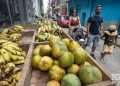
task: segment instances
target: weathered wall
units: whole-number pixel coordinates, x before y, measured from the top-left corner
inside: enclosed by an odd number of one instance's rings
[[[94,12],[93,11],[94,9],[97,4],[101,4],[102,6],[102,11],[101,15],[103,16],[104,20],[105,23],[116,22],[114,23],[118,22],[116,23],[120,22],[120,10],[119,12],[120,8],[120,0],[70,0],[69,7],[76,7],[78,10],[78,14],[81,18],[81,21],[84,22],[84,19],[86,21],[90,15],[91,13],[93,15]]]

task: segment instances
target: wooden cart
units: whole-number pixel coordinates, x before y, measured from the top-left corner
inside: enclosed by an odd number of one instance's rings
[[[48,78],[48,74],[47,73],[32,69],[31,64],[32,54],[33,48],[37,45],[35,44],[31,44],[29,54],[28,52],[28,56],[25,62],[25,63],[22,73],[23,74],[19,83],[18,86],[46,86],[45,83],[47,82]],[[102,72],[103,77],[103,81],[89,85],[87,86],[115,86],[116,82],[112,81],[110,75],[110,74],[103,66],[99,64],[90,56],[89,55],[89,60],[88,61],[92,64],[99,68]]]
[[[27,57],[25,61],[24,67],[22,71],[22,75],[20,80],[17,86],[47,86],[45,85],[48,79],[48,75],[47,73],[32,69],[31,62],[32,58],[32,54],[33,50],[37,44],[42,44],[40,45],[47,44],[47,41],[46,43],[42,42],[44,43],[35,43],[34,41],[35,39],[35,33],[33,37],[33,42],[31,43],[30,44],[29,53],[28,51]],[[96,59],[95,61],[89,54],[88,57],[89,55],[88,61],[92,64],[94,65],[101,70],[103,77],[103,81],[89,85],[86,86],[116,86],[116,82],[114,80],[113,82],[111,78],[110,74],[111,75],[102,64],[99,63],[99,65],[97,61],[96,63]],[[71,39],[71,38],[67,33],[66,35],[67,37]]]

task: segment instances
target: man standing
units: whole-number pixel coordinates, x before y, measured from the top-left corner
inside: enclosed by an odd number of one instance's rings
[[[93,43],[91,51],[91,56],[95,58],[94,53],[96,49],[97,45],[98,47],[99,38],[100,40],[100,35],[102,31],[103,25],[102,26],[103,20],[103,19],[100,15],[101,11],[101,7],[99,4],[97,7],[96,5],[95,14],[95,15],[88,18],[87,30],[88,34],[88,38],[86,46],[89,46],[91,43],[92,41]]]

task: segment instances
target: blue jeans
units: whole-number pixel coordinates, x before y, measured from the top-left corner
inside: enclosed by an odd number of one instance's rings
[[[90,46],[90,45],[93,41],[93,47],[97,47],[99,43],[100,36],[99,35],[95,35],[89,34],[88,37],[86,46]]]

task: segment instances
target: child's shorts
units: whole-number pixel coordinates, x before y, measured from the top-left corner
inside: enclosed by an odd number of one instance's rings
[[[111,45],[106,45],[106,43],[103,47],[103,53],[110,53],[110,55],[113,51],[113,47],[115,46]]]

